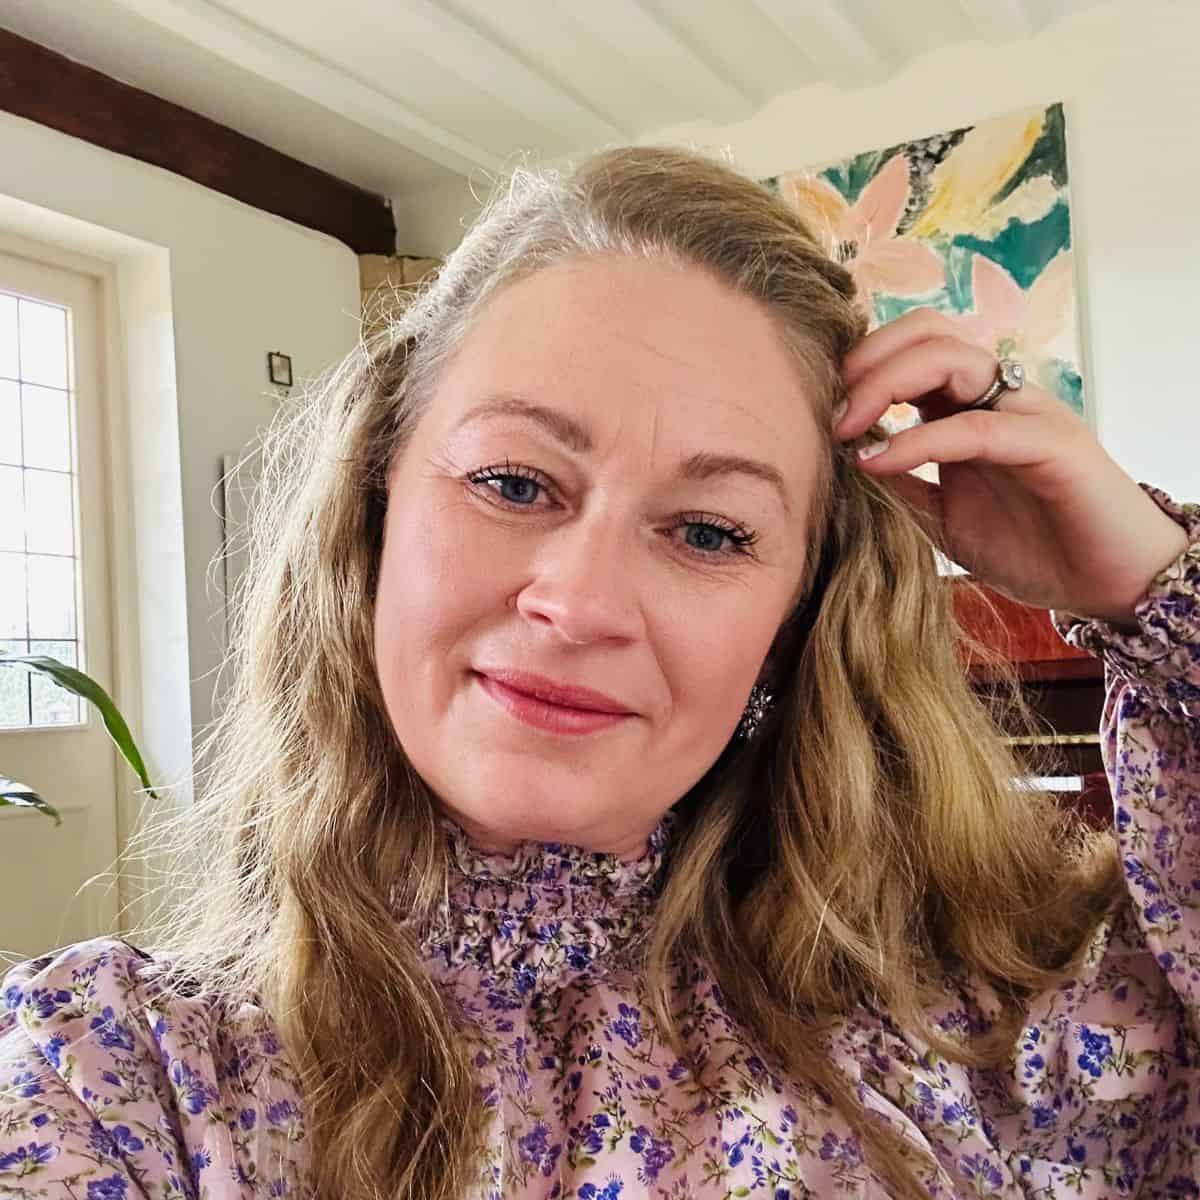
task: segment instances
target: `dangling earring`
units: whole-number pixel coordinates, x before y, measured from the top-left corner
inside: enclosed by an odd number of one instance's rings
[[[774,696],[764,684],[756,683],[752,689],[735,735],[742,740],[750,740],[755,736],[759,728],[774,700]]]

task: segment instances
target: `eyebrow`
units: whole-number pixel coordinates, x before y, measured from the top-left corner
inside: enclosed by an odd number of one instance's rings
[[[685,460],[680,469],[681,477],[693,480],[702,480],[726,474],[744,474],[767,483],[775,489],[785,513],[790,516],[791,510],[783,477],[775,467],[763,462],[737,455],[698,452]]]
[[[490,397],[466,413],[454,426],[452,432],[473,421],[506,416],[513,416],[534,422],[573,452],[583,454],[592,451],[595,443],[587,427],[567,414],[517,395],[506,394]],[[786,484],[780,471],[768,463],[738,455],[701,451],[690,456],[680,465],[680,478],[699,481],[730,474],[742,474],[761,480],[775,489],[786,514],[791,514]]]
[[[516,416],[534,421],[575,453],[589,453],[594,447],[594,442],[587,428],[567,414],[516,395],[506,394],[490,397],[465,414],[454,426],[452,432],[473,421],[500,416]]]

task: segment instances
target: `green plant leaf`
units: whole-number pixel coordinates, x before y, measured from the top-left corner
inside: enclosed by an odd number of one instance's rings
[[[53,818],[57,826],[62,824],[61,818],[57,810],[29,787],[16,781],[0,776],[0,806],[26,807],[35,809]]]
[[[22,665],[48,676],[58,685],[92,703],[99,711],[109,736],[138,777],[144,788],[151,798],[156,799],[141,755],[122,715],[104,688],[88,675],[49,656],[16,655],[0,652],[0,665]]]

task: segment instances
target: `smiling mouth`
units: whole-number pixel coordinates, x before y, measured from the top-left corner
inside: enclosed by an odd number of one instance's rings
[[[630,719],[634,714],[605,712],[557,703],[520,690],[485,674],[474,672],[474,677],[486,694],[501,708],[523,724],[552,734],[580,735],[598,732],[612,727]]]

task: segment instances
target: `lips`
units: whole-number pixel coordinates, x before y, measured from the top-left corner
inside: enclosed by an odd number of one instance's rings
[[[637,718],[627,711],[614,712],[571,706],[512,687],[491,675],[475,672],[474,677],[480,688],[503,711],[522,724],[553,736],[573,736],[596,735]],[[535,687],[559,697],[565,694],[578,701],[580,691],[554,682],[548,688],[542,683],[530,683],[528,675],[521,675],[523,687]],[[589,689],[583,690],[590,703],[613,704],[612,699]]]
[[[481,670],[477,672],[509,688],[548,703],[571,709],[590,712],[621,715],[629,715],[631,711],[628,707],[612,697],[598,691],[578,685],[562,683],[528,672],[498,668]]]

